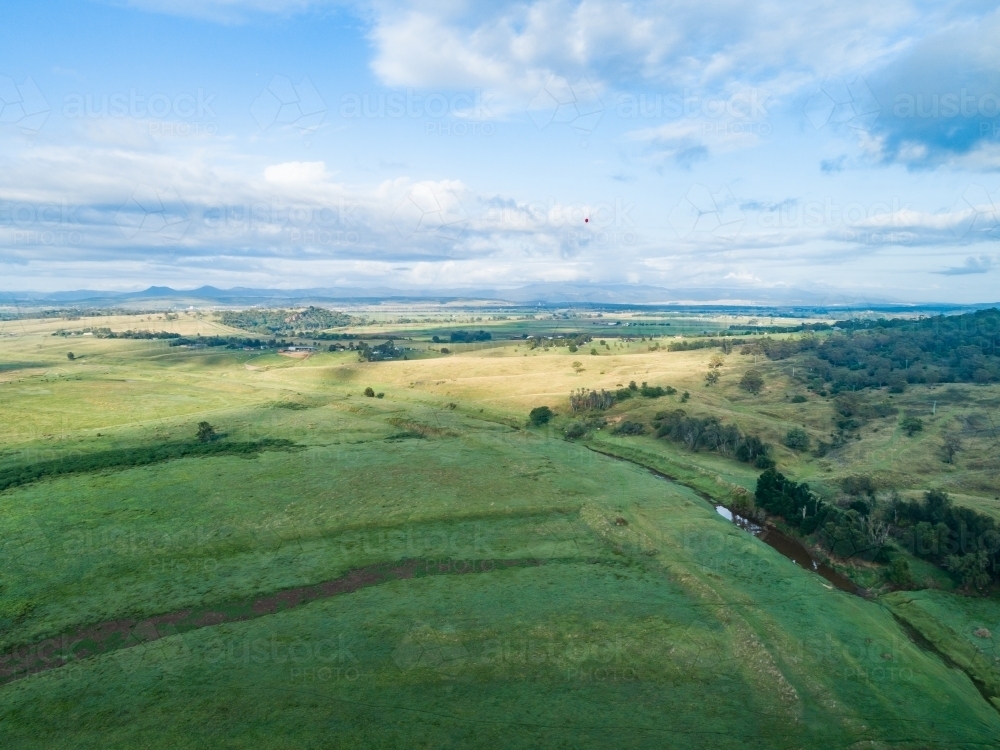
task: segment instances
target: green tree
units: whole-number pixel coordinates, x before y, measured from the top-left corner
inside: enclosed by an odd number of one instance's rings
[[[739,386],[750,393],[756,395],[762,391],[764,386],[764,379],[759,371],[752,369],[746,372],[740,381]]]
[[[366,387],[364,391],[364,396],[369,397],[375,397],[375,393],[373,388],[370,387]]]
[[[888,570],[888,577],[890,581],[898,586],[905,587],[913,584],[913,579],[910,567],[908,561],[901,555],[897,555],[892,561]]]
[[[810,438],[808,434],[804,429],[796,427],[787,432],[784,443],[789,448],[796,451],[807,451],[810,447]]]
[[[197,435],[198,440],[205,442],[209,442],[213,440],[217,437],[217,433],[212,425],[206,421],[203,421],[198,424]]]
[[[555,414],[548,406],[540,406],[532,409],[529,413],[529,421],[532,426],[540,426],[549,422]]]
[[[912,437],[915,433],[923,430],[923,421],[919,418],[910,416],[901,420],[900,425],[902,429],[906,432],[908,436]]]
[[[989,585],[990,577],[988,570],[989,558],[985,551],[981,550],[977,552],[959,556],[951,555],[946,558],[945,567],[959,578],[962,587],[968,590],[975,589],[981,592]]]
[[[73,352],[68,352],[67,355],[68,360],[72,361],[76,358]]]

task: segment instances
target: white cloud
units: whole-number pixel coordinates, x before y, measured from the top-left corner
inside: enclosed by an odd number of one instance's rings
[[[264,171],[265,179],[269,182],[281,185],[296,185],[306,183],[319,183],[327,181],[329,175],[326,170],[326,165],[322,160],[313,162],[287,162],[266,167]]]

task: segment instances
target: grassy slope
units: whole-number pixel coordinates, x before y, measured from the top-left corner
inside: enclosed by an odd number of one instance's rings
[[[50,442],[28,430],[4,437],[7,463],[48,452],[138,444],[169,432],[179,436],[203,416],[238,439],[288,438],[308,446],[300,453],[182,460],[154,467],[48,481],[0,494],[4,565],[0,575],[0,615],[4,648],[112,617],[138,616],[224,601],[334,577],[351,567],[404,557],[552,559],[548,566],[461,576],[400,581],[245,623],[203,628],[0,687],[0,733],[4,747],[97,746],[469,746],[728,746],[754,741],[777,747],[838,746],[868,739],[903,746],[970,746],[1000,734],[1000,719],[963,676],[912,645],[884,608],[826,588],[823,581],[726,523],[693,493],[579,446],[505,426],[543,393],[564,394],[580,380],[564,355],[515,352],[371,365],[331,353],[296,362],[274,357],[247,362],[242,354],[174,354],[158,343],[101,341],[88,356],[96,394],[117,388],[103,406],[83,403],[78,381],[20,376],[0,388],[3,408],[55,431]],[[624,353],[584,359],[588,369],[604,369],[608,387],[629,379],[684,383],[702,353]],[[660,442],[643,449],[707,482],[718,480]],[[26,340],[19,350],[55,360],[46,339]],[[745,485],[744,468],[722,465],[724,481]],[[389,393],[383,401],[355,395],[369,383]],[[79,416],[62,426],[48,415],[67,409]],[[178,399],[151,411],[145,394]],[[299,648],[295,661],[281,661],[280,643]],[[624,451],[642,444],[607,438]]]

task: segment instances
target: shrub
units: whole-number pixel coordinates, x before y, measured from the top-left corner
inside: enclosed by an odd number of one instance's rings
[[[565,430],[565,435],[567,439],[576,439],[584,436],[587,431],[586,425],[582,422],[577,421],[570,424]]]
[[[541,426],[548,423],[554,415],[554,412],[547,406],[540,406],[532,409],[529,413],[529,423],[533,426]]]
[[[988,569],[990,561],[986,552],[981,550],[974,553],[957,556],[952,554],[946,558],[945,567],[959,578],[961,586],[967,590],[975,589],[981,592],[990,584],[990,576]]]
[[[763,390],[764,384],[764,379],[760,372],[756,370],[748,370],[743,376],[739,383],[739,387],[754,395],[758,394]]]
[[[791,398],[791,403],[803,403],[807,402],[807,398],[803,395],[797,394]]]
[[[450,349],[445,347],[440,348],[440,353],[445,354],[450,354]]]
[[[803,428],[793,428],[787,432],[784,442],[785,446],[796,451],[805,451],[809,450],[811,441],[807,432]]]
[[[615,434],[630,436],[635,435],[642,435],[645,431],[645,426],[641,423],[627,420],[618,424],[614,430]]]
[[[887,573],[888,579],[894,584],[901,587],[911,586],[913,583],[912,573],[908,561],[901,555],[897,555],[890,564]]]
[[[73,352],[68,352],[67,355],[68,360],[72,361],[75,360],[75,356]]]
[[[705,385],[710,386],[715,384],[720,380],[720,376],[717,370],[710,370],[705,377]]]
[[[900,421],[901,428],[906,432],[908,436],[912,437],[915,433],[923,430],[923,422],[919,417],[906,417]]]
[[[646,398],[658,398],[667,395],[667,391],[663,387],[657,386],[650,386],[644,381],[638,390],[640,395]],[[634,385],[634,380],[630,384],[630,390],[635,390]]]
[[[375,395],[374,389],[370,387],[366,387],[364,391],[364,396],[367,397],[374,397]]]
[[[598,353],[596,348],[591,348],[590,353],[592,355],[597,355]]]
[[[217,436],[216,432],[212,425],[206,421],[203,421],[198,424],[197,433],[197,438],[203,442],[209,442],[215,439]]]
[[[384,392],[380,392],[374,395],[376,395],[376,398],[380,399],[384,398],[385,395]]]

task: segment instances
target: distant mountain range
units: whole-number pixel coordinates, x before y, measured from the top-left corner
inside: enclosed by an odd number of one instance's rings
[[[789,289],[701,288],[669,289],[645,285],[552,283],[530,285],[513,289],[458,289],[402,290],[384,287],[374,288],[257,289],[242,287],[227,289],[205,286],[190,290],[177,290],[169,287],[153,286],[141,291],[125,292],[82,290],[46,293],[26,292],[0,292],[0,305],[25,305],[30,306],[63,305],[88,307],[109,306],[137,307],[143,302],[155,307],[175,305],[207,304],[223,306],[282,305],[317,303],[361,304],[382,301],[431,301],[444,302],[467,301],[494,301],[501,304],[554,306],[565,305],[609,307],[641,305],[695,307],[757,308],[762,307],[792,307],[846,309],[897,309],[901,308],[947,310],[984,307],[991,305],[913,304],[887,298],[877,298],[818,290]]]

